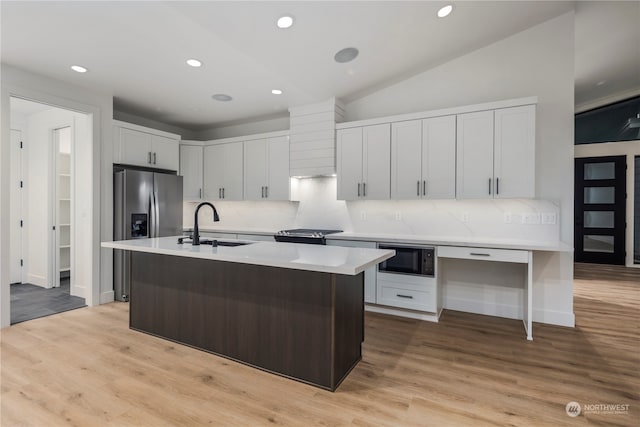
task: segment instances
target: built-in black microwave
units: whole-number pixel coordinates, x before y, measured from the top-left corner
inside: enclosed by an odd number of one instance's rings
[[[384,261],[378,265],[378,271],[386,273],[415,275],[435,277],[435,247],[410,246],[390,244],[380,244],[377,246],[381,249],[395,250],[397,255]]]

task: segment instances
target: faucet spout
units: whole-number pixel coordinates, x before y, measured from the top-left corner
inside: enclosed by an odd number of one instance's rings
[[[218,222],[219,218],[218,213],[214,205],[208,202],[202,202],[196,207],[194,217],[193,241],[192,245],[200,245],[199,227],[198,222],[198,214],[201,207],[206,206],[210,206],[213,211],[213,218],[214,222]]]

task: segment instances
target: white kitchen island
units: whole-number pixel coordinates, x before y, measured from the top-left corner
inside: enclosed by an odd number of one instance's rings
[[[257,242],[235,247],[203,245],[179,244],[177,236],[101,243],[103,247],[125,250],[131,258],[130,328],[207,351],[271,372],[334,391],[361,358],[361,345],[364,338],[364,270],[394,255],[394,251],[274,242]]]

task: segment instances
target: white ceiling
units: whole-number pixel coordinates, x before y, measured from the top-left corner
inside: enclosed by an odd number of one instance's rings
[[[447,2],[438,1],[244,2],[240,1],[160,2],[13,2],[1,1],[2,62],[41,74],[114,94],[114,109],[194,130],[287,114],[288,107],[323,101],[334,96],[348,101],[516,33],[574,8],[574,2],[554,1],[489,1],[455,2],[454,12],[446,19],[438,19],[435,12]],[[608,91],[640,87],[639,2],[589,2],[576,7],[576,100],[593,99]],[[350,46],[358,47],[360,54],[352,63],[338,64],[332,60],[338,50]],[[283,12],[295,16],[295,25],[286,31],[276,28],[275,21]],[[234,101],[223,103],[210,99],[214,93],[230,94]],[[184,61],[189,58],[198,58],[205,64],[199,69],[188,67]],[[89,73],[78,74],[68,69],[74,63],[89,68]],[[283,96],[271,95],[273,88],[284,90]],[[608,81],[600,87],[594,84],[603,80]]]

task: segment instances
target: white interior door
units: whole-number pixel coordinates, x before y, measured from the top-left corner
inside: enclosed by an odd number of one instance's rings
[[[22,179],[22,160],[21,137],[21,131],[12,129],[10,139],[11,143],[10,154],[11,161],[10,166],[10,225],[10,283],[22,283],[22,229],[21,225],[22,215],[22,188],[21,183]]]

